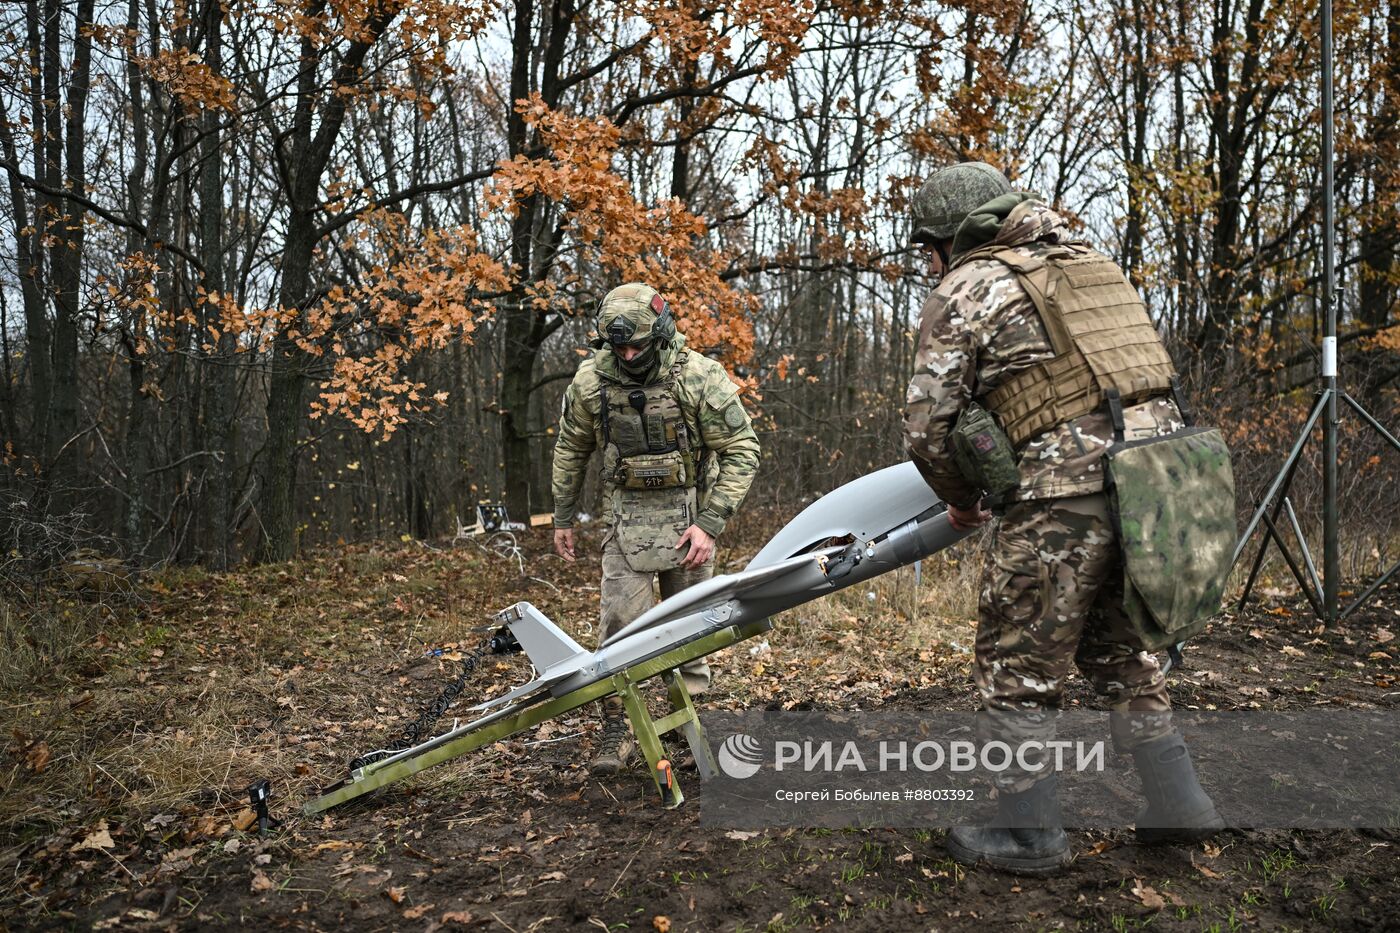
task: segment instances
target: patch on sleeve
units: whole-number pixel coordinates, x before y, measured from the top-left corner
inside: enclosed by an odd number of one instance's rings
[[[738,430],[743,427],[746,421],[746,415],[739,401],[736,398],[725,410],[723,416],[726,426],[733,430]]]

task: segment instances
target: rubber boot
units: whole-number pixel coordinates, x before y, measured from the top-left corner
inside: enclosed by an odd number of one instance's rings
[[[1057,797],[1058,777],[1052,774],[1021,793],[999,795],[997,814],[989,825],[981,827],[957,827],[949,831],[946,848],[957,862],[970,865],[981,863],[1015,874],[1042,875],[1054,873],[1071,860],[1068,838],[1062,827]]]
[[[599,752],[590,765],[590,773],[596,776],[605,776],[617,774],[627,766],[636,749],[635,741],[630,732],[625,713],[625,707],[621,697],[611,696],[601,701],[603,726],[599,744]]]
[[[1201,842],[1225,826],[1210,797],[1200,786],[1189,752],[1182,737],[1175,733],[1142,744],[1133,750],[1134,763],[1142,782],[1147,805],[1137,816],[1136,837],[1143,844]]]

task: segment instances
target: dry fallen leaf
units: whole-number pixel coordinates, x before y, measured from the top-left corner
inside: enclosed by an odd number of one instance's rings
[[[671,926],[671,922],[670,918],[664,915],[657,915],[653,917],[652,924],[657,933],[669,933]]]
[[[250,808],[244,808],[232,819],[232,826],[235,831],[244,832],[253,826],[257,821],[256,813]]]
[[[1220,847],[1209,842],[1204,842],[1202,845],[1203,852],[1210,858],[1215,858],[1221,855],[1223,851]]]
[[[733,830],[726,833],[726,838],[738,841],[746,841],[755,838],[761,834],[757,832]]]
[[[468,911],[450,911],[444,913],[441,918],[441,923],[445,925],[454,923],[456,924],[467,925],[471,923],[473,919],[473,915]]]
[[[1224,876],[1203,864],[1193,862],[1198,871],[1207,878],[1218,879]]]
[[[250,887],[253,894],[259,894],[276,889],[276,885],[261,869],[254,869]]]
[[[69,851],[74,852],[88,849],[101,850],[113,848],[115,843],[108,829],[108,825],[105,820],[99,822],[93,830],[83,840],[72,847]]]
[[[331,840],[316,845],[311,850],[313,854],[329,850],[336,850],[354,848],[355,844],[349,841],[343,840]]]
[[[103,930],[114,929],[127,924],[138,922],[153,922],[159,920],[159,914],[152,910],[143,908],[129,908],[124,913],[93,923],[92,930]]]
[[[1383,644],[1395,639],[1395,635],[1387,629],[1382,627],[1377,629],[1374,635],[1376,642]]]
[[[1302,650],[1290,645],[1286,645],[1281,648],[1281,652],[1292,657],[1304,657],[1307,655]]]
[[[895,857],[895,862],[899,864],[907,864],[912,863],[914,857],[912,852],[906,852],[900,854]]]
[[[1163,910],[1166,905],[1165,899],[1151,887],[1143,886],[1140,879],[1135,879],[1134,886],[1131,890],[1134,895],[1138,897],[1144,907],[1150,910]]]
[[[198,838],[220,834],[225,830],[213,815],[205,815],[198,818],[193,825],[187,828],[184,835],[187,841],[192,841]]]
[[[436,905],[431,904],[427,904],[416,907],[408,908],[403,911],[403,918],[410,920],[414,920],[419,919]]]
[[[568,876],[563,871],[553,871],[541,875],[538,880],[542,882],[550,881],[559,882],[566,881]]]
[[[1081,855],[1085,857],[1096,857],[1116,847],[1114,842],[1105,839],[1097,841]]]
[[[405,894],[405,888],[401,886],[392,886],[384,891],[385,896],[389,898],[394,904],[400,904],[404,900]]]
[[[35,773],[42,773],[53,756],[51,750],[45,741],[40,741],[29,750],[25,757],[26,764]]]

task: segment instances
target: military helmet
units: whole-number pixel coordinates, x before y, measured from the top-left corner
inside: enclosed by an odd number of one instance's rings
[[[675,334],[675,325],[668,304],[656,289],[641,283],[628,283],[613,289],[600,302],[597,315],[597,345],[617,347],[625,345],[642,345],[652,340],[658,343],[669,342]]]
[[[929,243],[939,240],[952,239],[960,224],[970,213],[983,204],[1013,190],[1010,182],[998,169],[984,162],[965,162],[940,169],[926,180],[912,200],[913,232],[911,240],[915,243]]]

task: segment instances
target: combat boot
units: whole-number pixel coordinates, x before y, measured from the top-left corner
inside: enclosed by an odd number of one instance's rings
[[[951,856],[960,863],[972,865],[980,862],[1014,874],[1041,875],[1053,873],[1068,863],[1071,857],[1068,839],[1063,829],[1057,798],[1058,778],[1053,774],[1020,793],[1000,793],[997,813],[989,825],[981,827],[955,827],[948,833],[947,848]]]
[[[603,726],[599,742],[599,751],[590,765],[590,773],[596,776],[615,775],[627,766],[636,748],[634,739],[630,732],[622,699],[615,695],[602,700],[602,718]]]
[[[1134,763],[1142,781],[1147,804],[1136,819],[1136,838],[1144,844],[1201,842],[1225,826],[1210,797],[1200,786],[1189,752],[1182,737],[1177,732],[1146,742],[1133,750]]]

